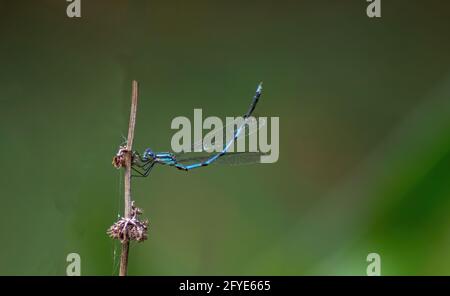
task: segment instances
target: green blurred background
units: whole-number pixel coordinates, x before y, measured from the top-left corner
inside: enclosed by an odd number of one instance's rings
[[[274,164],[239,166],[214,166],[187,173],[163,167],[154,170],[149,179],[134,179],[133,197],[150,221],[149,240],[130,248],[130,275],[366,275],[367,253],[379,252],[383,275],[450,275],[450,20],[450,4],[446,1],[382,1],[382,19],[369,19],[366,15],[367,1],[140,1],[82,0],[82,18],[70,20],[66,15],[66,0],[0,0],[0,160],[2,171],[0,182],[0,275],[65,275],[67,253],[80,253],[82,275],[116,275],[114,251],[120,248],[104,233],[123,209],[122,174],[111,166],[111,159],[127,130],[132,78],[141,82],[135,146],[141,150],[148,146],[157,151],[170,149],[171,120],[178,115],[193,118],[193,108],[203,108],[204,116],[236,116],[244,112],[259,80],[266,85],[257,113],[261,116],[280,116],[280,159]]]

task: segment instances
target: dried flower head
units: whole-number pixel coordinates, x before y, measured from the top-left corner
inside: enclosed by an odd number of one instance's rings
[[[122,243],[128,241],[136,241],[141,242],[147,239],[148,224],[148,220],[142,221],[139,220],[138,217],[142,213],[141,209],[134,206],[134,200],[132,203],[131,218],[126,218],[122,217],[107,230],[107,234],[114,239],[119,239]]]
[[[118,151],[116,155],[113,158],[112,163],[114,167],[118,169],[125,166],[125,154],[129,152],[126,146],[120,146]]]

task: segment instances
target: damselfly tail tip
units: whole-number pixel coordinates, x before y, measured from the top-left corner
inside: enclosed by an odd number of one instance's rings
[[[262,91],[262,88],[263,82],[261,81],[258,86],[256,91],[259,95]]]

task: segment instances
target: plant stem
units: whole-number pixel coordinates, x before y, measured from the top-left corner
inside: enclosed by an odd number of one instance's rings
[[[124,198],[124,218],[131,218],[131,208],[132,204],[131,195],[131,177],[132,171],[131,167],[132,163],[132,147],[134,138],[134,134],[136,119],[138,96],[138,82],[133,79],[132,85],[132,89],[131,106],[129,123],[127,145],[127,152],[125,155],[125,166],[124,187],[125,191]],[[122,244],[121,252],[120,265],[120,269],[119,276],[126,276],[128,267],[129,245],[129,240],[125,240]]]

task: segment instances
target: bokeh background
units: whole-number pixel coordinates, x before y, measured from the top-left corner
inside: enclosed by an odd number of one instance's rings
[[[450,275],[450,4],[446,1],[382,1],[382,19],[369,19],[366,15],[367,1],[142,1],[82,0],[82,18],[70,20],[66,15],[66,0],[0,0],[0,230],[0,275],[65,275],[67,253],[80,253],[82,275],[116,275],[118,261],[114,254],[120,247],[104,234],[123,209],[122,174],[111,166],[111,159],[127,130],[132,78],[141,82],[136,138],[137,149],[170,150],[171,120],[176,116],[193,117],[193,108],[203,108],[204,116],[236,116],[244,112],[259,80],[266,86],[257,113],[261,116],[280,116],[280,157],[278,163],[242,166],[213,166],[188,173],[165,167],[156,168],[149,178],[133,180],[133,197],[150,221],[149,240],[130,248],[130,275],[366,275],[368,253],[380,253],[382,275]]]

